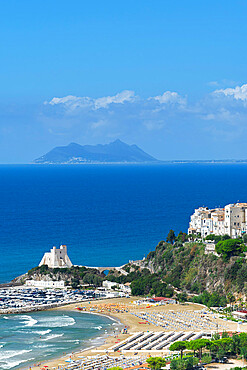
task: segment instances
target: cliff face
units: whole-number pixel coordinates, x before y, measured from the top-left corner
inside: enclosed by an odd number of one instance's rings
[[[186,290],[188,293],[197,294],[203,293],[206,289],[209,293],[218,292],[225,295],[230,292],[236,295],[247,295],[247,267],[246,258],[237,256],[232,257],[227,261],[212,254],[205,254],[205,246],[201,243],[186,243],[178,245],[172,245],[162,241],[158,245],[154,251],[150,252],[146,259],[141,262],[140,270],[146,268],[153,274],[158,274],[163,281],[178,290]]]

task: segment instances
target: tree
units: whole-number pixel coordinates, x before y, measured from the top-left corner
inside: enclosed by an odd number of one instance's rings
[[[204,354],[202,357],[202,363],[207,364],[211,363],[212,361],[212,357],[208,354]]]
[[[194,351],[198,351],[199,358],[201,361],[202,353],[202,349],[208,346],[210,342],[210,340],[206,339],[195,339],[197,340],[193,340],[188,343],[188,348]]]
[[[239,334],[240,343],[240,347],[247,347],[247,333],[243,333],[245,332]]]
[[[240,351],[240,339],[239,335],[233,334],[232,337],[231,349],[231,353],[238,355],[239,355]]]
[[[180,302],[178,303],[186,302],[188,298],[186,292],[181,292],[183,293],[178,293],[177,296],[177,300]]]
[[[247,234],[244,234],[243,237],[243,242],[246,243],[247,243]]]
[[[229,292],[227,295],[227,301],[228,301],[230,305],[230,310],[232,305],[232,304],[235,300],[235,298],[233,294]]]
[[[181,231],[180,231],[177,237],[176,238],[176,242],[181,242],[183,243],[188,240],[188,235],[185,233]]]
[[[247,357],[247,347],[242,347],[240,350],[240,352],[242,356],[246,361]]]
[[[215,249],[217,253],[221,255],[223,259],[227,261],[228,260],[233,256],[240,255],[243,251],[245,246],[243,245],[241,240],[237,239],[227,239],[229,240],[220,241],[217,243]]]
[[[222,240],[221,236],[219,236],[214,234],[210,234],[206,236],[205,239],[205,240],[209,240],[213,241],[217,243]]]
[[[172,229],[171,229],[168,234],[166,240],[168,242],[172,244],[173,244],[176,238],[175,233]]]
[[[212,336],[212,340],[219,340],[220,338],[220,334],[218,333],[214,333]]]
[[[189,358],[181,359],[172,360],[170,365],[170,369],[173,370],[192,370],[198,363],[198,359],[193,357],[187,357]]]
[[[231,238],[228,234],[224,234],[221,238],[222,241],[227,240]]]
[[[209,344],[212,351],[217,353],[218,357],[221,358],[231,351],[233,341],[232,338],[222,338],[220,339],[211,341]]]
[[[165,366],[166,364],[166,360],[161,357],[151,357],[147,359],[147,362],[150,368],[154,370],[158,370]]]
[[[180,351],[180,356],[182,360],[183,357],[183,351],[187,348],[188,344],[188,342],[186,341],[178,341],[174,343],[169,347],[169,350],[174,351]]]

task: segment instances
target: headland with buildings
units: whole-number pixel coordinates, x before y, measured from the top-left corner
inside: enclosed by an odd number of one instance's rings
[[[196,208],[194,213],[191,217],[190,226],[189,224],[188,234],[200,234],[203,239],[210,234],[219,235],[228,235],[232,238],[238,238],[243,236],[247,231],[247,203],[235,203],[233,204],[229,204],[222,208],[218,208],[210,209],[207,207],[199,207],[197,210]]]

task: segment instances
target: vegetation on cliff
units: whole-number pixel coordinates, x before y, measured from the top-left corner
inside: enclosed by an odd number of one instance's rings
[[[50,268],[46,265],[42,265],[42,266],[34,268],[28,271],[28,278],[31,279],[39,280],[43,279],[48,280],[64,280],[66,285],[70,285],[72,288],[76,289],[85,286],[89,285],[94,287],[101,286],[102,282],[106,275],[100,273],[97,269],[75,266],[70,267],[72,268],[53,268],[55,269]]]
[[[133,263],[125,266],[125,270],[130,273],[126,276],[116,276],[110,274],[107,278],[110,280],[123,283],[131,282],[132,295],[152,295],[169,297],[174,296],[180,300],[185,299],[187,294],[194,295],[192,299],[196,302],[205,304],[211,306],[218,306],[225,305],[229,299],[230,294],[238,294],[247,295],[247,265],[245,255],[246,247],[242,239],[230,239],[227,237],[221,237],[216,245],[216,250],[219,256],[212,253],[205,254],[205,244],[198,240],[194,240],[186,234],[181,232],[176,238],[172,229],[168,235],[167,239],[169,242],[161,241],[157,246],[138,266]]]

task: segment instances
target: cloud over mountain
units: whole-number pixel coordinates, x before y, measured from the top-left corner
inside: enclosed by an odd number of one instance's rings
[[[70,142],[77,142],[83,144],[105,143],[119,139],[129,143],[135,143],[145,150],[162,159],[191,158],[227,158],[229,149],[231,146],[231,158],[247,158],[245,151],[245,138],[247,134],[247,95],[246,90],[247,84],[238,84],[235,86],[229,85],[224,88],[206,87],[212,90],[200,98],[192,97],[188,94],[165,89],[160,94],[151,94],[145,97],[130,90],[124,90],[117,93],[93,97],[74,94],[51,98],[45,102],[25,110],[21,107],[15,111],[12,121],[5,125],[3,120],[1,131],[2,137],[9,137],[15,135],[13,145],[19,142],[19,137],[23,137],[23,126],[27,133],[32,133],[34,149],[42,146],[42,152],[34,150],[34,158],[53,147],[66,145]],[[1,111],[3,117],[9,114],[9,107]],[[26,134],[26,143],[30,142],[29,134]]]
[[[225,136],[229,142],[232,138],[242,135],[247,129],[246,125],[247,117],[247,83],[233,88],[215,89],[198,100],[192,100],[188,97],[176,91],[166,90],[159,95],[144,97],[138,96],[133,90],[124,90],[114,95],[99,97],[78,96],[70,95],[58,98],[54,97],[43,105],[42,119],[52,135],[68,136],[70,141],[85,137],[89,137],[94,141],[120,138],[128,140],[132,137],[134,142],[138,139],[146,140],[151,137],[155,140],[160,140],[168,135],[183,135],[184,138],[197,133],[198,137],[211,134],[213,140],[224,140]]]

